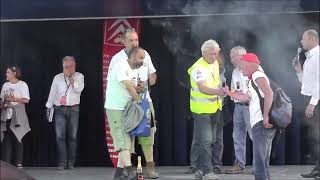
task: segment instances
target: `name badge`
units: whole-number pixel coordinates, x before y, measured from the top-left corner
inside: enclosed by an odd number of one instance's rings
[[[66,105],[66,96],[62,96],[60,100],[60,104],[62,105]]]

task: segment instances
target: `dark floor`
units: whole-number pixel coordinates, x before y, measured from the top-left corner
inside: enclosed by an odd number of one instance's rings
[[[29,174],[39,180],[112,180],[113,174],[113,168],[93,167],[80,167],[73,170],[68,170],[60,171],[53,168],[45,168],[25,167],[24,170]],[[293,180],[304,179],[300,177],[301,172],[306,172],[312,169],[312,166],[272,166],[271,168],[272,180]],[[161,180],[185,180],[194,179],[194,175],[185,175],[183,171],[186,171],[187,167],[167,167],[158,167],[157,170],[159,171]],[[220,179],[225,180],[254,180],[253,175],[249,174],[235,175],[222,174],[219,175]],[[250,172],[252,168],[248,167],[248,172]]]

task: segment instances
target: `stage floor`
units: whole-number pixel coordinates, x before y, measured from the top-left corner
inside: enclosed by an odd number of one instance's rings
[[[113,174],[113,168],[101,167],[79,167],[73,170],[68,170],[60,171],[53,168],[45,168],[25,167],[24,170],[29,174],[39,180],[112,180]],[[313,166],[271,166],[272,179],[277,180],[299,180],[305,179],[300,176],[301,172],[307,172],[311,170]],[[167,167],[169,166],[164,166],[156,168],[160,174],[160,180],[187,180],[194,179],[194,175],[187,175],[183,172],[187,170],[187,167],[175,166]],[[220,174],[219,176],[221,180],[254,180],[253,175],[249,174],[232,175],[228,174]],[[251,167],[247,167],[248,172],[251,171]],[[229,168],[228,166],[223,168]]]

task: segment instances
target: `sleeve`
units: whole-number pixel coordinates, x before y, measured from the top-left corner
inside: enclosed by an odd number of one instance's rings
[[[3,99],[4,95],[5,88],[5,84],[3,84],[0,95],[0,98]]]
[[[29,89],[27,83],[24,82],[22,88],[21,92],[23,93],[21,94],[23,99],[24,98],[31,100],[30,99]]]
[[[52,83],[49,95],[48,100],[46,104],[47,109],[48,108],[52,108],[54,104],[55,96],[57,92],[56,80],[57,76],[55,76]]]
[[[75,91],[79,93],[81,93],[84,88],[84,75],[80,73],[77,73],[77,77],[75,79],[73,88],[74,90]]]
[[[206,72],[202,69],[198,68],[199,69],[194,69],[191,73],[192,77],[195,81],[196,82],[203,81],[201,80],[206,80],[206,74],[205,76]]]
[[[153,64],[150,56],[146,50],[145,53],[146,58],[144,59],[146,59],[148,64],[147,63],[148,69],[148,75],[152,74],[156,72],[156,70]]]
[[[315,68],[314,71],[314,83],[315,81],[314,86],[315,86],[312,90],[312,98],[311,96],[310,104],[317,106],[316,105],[318,104],[320,91],[320,86],[319,88],[320,80],[320,76],[319,78],[320,74],[320,67],[319,58],[318,56],[318,60],[317,57],[316,57],[313,62],[314,62],[313,68]]]

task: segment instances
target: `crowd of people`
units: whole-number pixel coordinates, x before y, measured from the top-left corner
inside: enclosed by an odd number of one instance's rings
[[[246,164],[246,145],[247,133],[253,144],[253,174],[256,180],[271,180],[269,166],[272,143],[276,130],[270,119],[269,114],[273,98],[273,93],[267,73],[263,70],[258,56],[241,46],[233,47],[230,51],[230,60],[234,67],[230,88],[226,83],[224,75],[223,59],[220,50],[220,46],[217,41],[211,39],[204,42],[201,47],[202,56],[186,71],[190,77],[190,110],[192,114],[194,125],[193,136],[190,155],[190,166],[186,173],[195,175],[195,179],[219,179],[217,174],[226,173],[238,174],[244,172]],[[133,29],[129,28],[124,31],[123,37],[124,49],[114,55],[110,63],[107,80],[106,97],[104,107],[108,118],[108,122],[115,150],[119,153],[117,166],[114,175],[114,180],[131,179],[136,179],[136,173],[131,161],[131,154],[135,152],[135,141],[141,146],[146,162],[146,166],[143,171],[145,178],[158,179],[160,174],[156,173],[153,149],[156,130],[155,112],[149,90],[155,84],[157,79],[156,70],[148,52],[139,46],[138,33]],[[76,159],[80,96],[84,88],[84,75],[76,71],[76,62],[73,56],[65,56],[62,61],[63,72],[54,77],[46,105],[49,122],[54,120],[58,160],[57,158],[57,170],[73,169]],[[19,168],[23,168],[23,137],[31,130],[29,124],[25,106],[31,100],[27,83],[21,80],[21,70],[15,66],[7,68],[6,75],[7,82],[2,85],[1,94],[1,159],[15,165]],[[305,120],[309,124],[312,147],[319,147],[319,82],[319,37],[316,30],[308,30],[303,33],[301,41],[302,47],[306,52],[306,62],[302,63],[294,63],[293,66],[301,83],[301,92],[305,100]],[[134,137],[125,131],[123,117],[129,103],[135,102],[139,104],[144,96],[148,99],[151,115],[150,136],[144,137]],[[224,107],[224,99],[228,95],[235,104],[233,116],[233,137],[235,157],[233,167],[225,170],[222,168],[223,138],[223,118],[221,114]],[[312,148],[318,156],[318,163],[310,173],[302,174],[302,177],[315,177],[320,176],[319,148]],[[263,108],[260,102],[259,95],[263,97]]]

